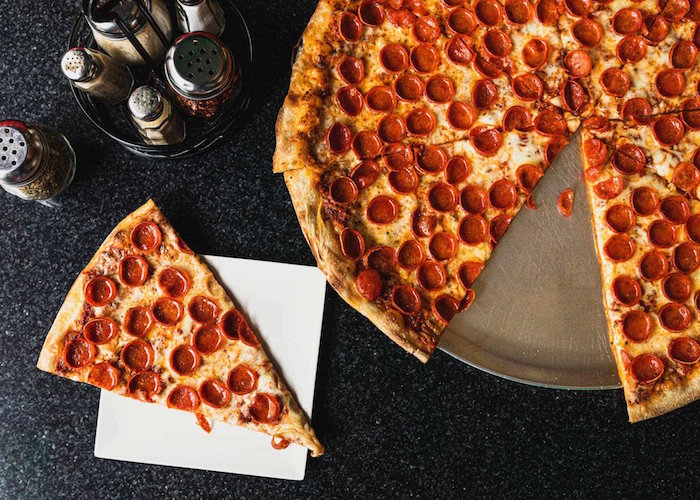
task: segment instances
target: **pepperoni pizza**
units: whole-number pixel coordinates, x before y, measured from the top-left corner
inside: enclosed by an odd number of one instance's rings
[[[309,448],[314,456],[322,455],[323,449],[307,419],[268,358],[250,325],[205,264],[188,248],[153,201],[149,201],[118,224],[74,283],[48,334],[38,361],[39,369],[123,395],[194,413],[200,426],[209,432],[209,420],[222,421],[272,435],[272,447],[285,448],[290,442]]]

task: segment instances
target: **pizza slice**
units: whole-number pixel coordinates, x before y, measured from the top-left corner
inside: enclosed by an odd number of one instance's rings
[[[623,123],[617,122],[606,128],[584,128],[582,134],[582,153],[588,186],[597,251],[601,267],[604,304],[609,326],[610,340],[625,394],[630,421],[634,422],[659,415],[700,398],[700,323],[697,318],[700,306],[700,202],[696,199],[689,200],[671,184],[656,174],[660,167],[652,156],[638,169],[620,168],[620,142],[628,131]]]
[[[208,432],[211,419],[270,434],[273,447],[285,447],[291,442],[309,448],[314,456],[322,455],[323,449],[308,420],[270,361],[251,326],[204,263],[188,248],[153,201],[149,201],[117,225],[73,284],[47,336],[37,364],[40,369],[75,381],[88,383],[118,394],[194,413],[200,425]]]

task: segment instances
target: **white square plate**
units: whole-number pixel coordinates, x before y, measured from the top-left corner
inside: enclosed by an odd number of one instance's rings
[[[292,444],[286,450],[275,450],[270,446],[271,436],[215,421],[209,435],[197,425],[193,414],[144,403],[102,390],[97,423],[94,453],[96,457],[128,461],[297,480],[304,479],[307,449]],[[325,277],[314,267],[212,256],[204,256],[205,260],[260,335],[268,353],[307,415],[311,416],[325,295]]]

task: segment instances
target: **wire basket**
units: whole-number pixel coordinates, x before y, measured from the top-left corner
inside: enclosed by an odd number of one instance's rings
[[[184,140],[178,144],[168,145],[150,145],[144,143],[130,117],[127,102],[112,106],[71,85],[72,92],[81,109],[94,125],[112,139],[128,150],[138,155],[153,158],[186,158],[200,154],[220,143],[240,126],[246,118],[251,103],[254,77],[253,70],[253,46],[250,31],[240,11],[231,0],[219,0],[226,17],[226,29],[219,37],[229,48],[239,69],[241,90],[231,103],[212,119],[191,118],[184,114],[186,133]],[[130,68],[135,80],[135,86],[150,85],[167,95],[169,93],[165,81],[162,61]],[[79,15],[73,27],[70,38],[69,48],[84,47],[96,50],[100,50],[83,15]],[[169,6],[174,28],[178,27],[173,9]]]

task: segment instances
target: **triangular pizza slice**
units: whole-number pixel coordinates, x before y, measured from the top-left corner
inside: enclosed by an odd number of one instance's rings
[[[250,325],[205,264],[186,245],[153,201],[149,201],[117,225],[73,284],[47,336],[37,364],[40,369],[80,382],[85,382],[119,394],[194,413],[203,429],[209,430],[209,420],[220,421],[271,434],[274,448],[284,447],[291,442],[309,448],[315,457],[324,451],[309,422],[269,359]]]

